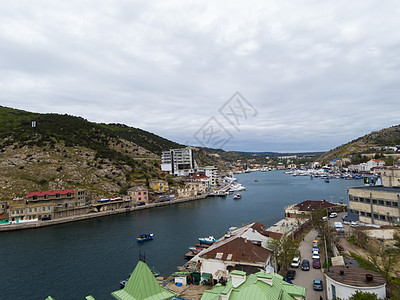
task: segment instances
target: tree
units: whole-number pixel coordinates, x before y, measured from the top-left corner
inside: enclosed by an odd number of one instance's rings
[[[375,266],[378,271],[388,282],[391,281],[391,274],[394,268],[399,260],[399,251],[393,248],[387,249],[383,242],[376,240],[370,240],[367,247],[368,253],[368,258]]]
[[[272,255],[274,262],[282,267],[283,271],[287,270],[294,256],[298,251],[300,243],[300,238],[294,239],[292,235],[284,234],[279,240],[275,239],[271,239],[269,240],[267,248],[273,252]]]
[[[356,291],[355,293],[350,296],[349,300],[380,300],[380,299],[375,293],[371,293],[359,291]]]

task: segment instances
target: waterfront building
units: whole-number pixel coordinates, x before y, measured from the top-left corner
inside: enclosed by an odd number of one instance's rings
[[[204,172],[205,176],[209,177],[210,181],[210,185],[212,186],[216,186],[217,184],[218,174],[219,176],[218,168],[214,166],[205,166],[207,167],[203,167]]]
[[[213,280],[227,280],[231,271],[238,266],[242,268],[249,268],[255,271],[267,270],[271,273],[274,269],[271,263],[271,250],[267,249],[268,242],[272,238],[278,238],[273,233],[266,231],[264,225],[258,222],[254,222],[237,228],[231,228],[227,234],[207,249],[203,250],[195,257],[192,260],[200,264],[200,269],[201,273],[209,274]]]
[[[372,293],[375,293],[379,299],[386,299],[386,281],[383,276],[373,271],[364,269],[357,266],[334,266],[324,270],[324,274],[326,282],[327,300],[338,299],[347,299],[357,291]]]
[[[132,187],[127,190],[128,195],[130,199],[135,205],[142,204],[148,204],[149,202],[149,197],[147,188],[139,186],[140,187]]]
[[[176,189],[176,193],[179,198],[191,197],[203,194],[207,192],[207,187],[205,183],[206,182],[185,182],[184,186]]]
[[[7,208],[7,201],[0,201],[0,214],[6,212]]]
[[[9,224],[9,214],[7,213],[2,213],[0,216],[0,225],[3,224]]]
[[[197,172],[198,166],[194,158],[194,151],[190,146],[185,148],[177,149],[170,149],[172,150],[162,152],[161,161],[161,170],[168,172],[173,175],[178,176],[190,176]]]
[[[378,186],[372,186],[354,187],[348,188],[348,199],[349,201],[348,212],[352,219],[358,220],[364,223],[380,225],[395,225],[400,224],[400,169],[391,167],[382,167],[380,168],[374,168],[374,171],[379,173],[381,177],[382,185]]]
[[[167,181],[163,180],[156,179],[153,179],[149,180],[149,186],[154,192],[158,193],[162,193],[168,191],[169,188],[168,183]]]
[[[166,300],[171,299],[176,296],[174,293],[166,289],[159,284],[155,278],[153,274],[147,265],[143,262],[139,261],[125,286],[123,289],[110,293],[115,299],[120,300],[152,299],[162,300]]]
[[[57,190],[47,191],[31,192],[27,194],[26,198],[15,198],[8,201],[8,211],[10,215],[10,222],[16,222],[16,223],[28,221],[33,221],[51,219],[55,219],[63,217],[67,217],[86,213],[89,211],[86,196],[86,191],[82,190],[67,189],[63,190]]]
[[[210,300],[229,299],[246,300],[250,299],[254,300],[263,299],[280,299],[295,300],[306,299],[306,288],[288,283],[284,281],[282,276],[278,274],[269,274],[265,272],[259,272],[246,276],[245,272],[235,270],[230,273],[230,278],[226,284],[218,284],[214,286],[212,290],[208,290],[203,293],[202,300]]]
[[[307,200],[297,204],[290,205],[286,207],[285,208],[285,216],[288,217],[309,216],[312,211],[316,211],[320,209],[327,209],[331,211],[336,211],[341,209],[343,205],[338,204],[336,203],[332,203],[325,200]]]
[[[194,182],[199,182],[203,183],[205,187],[209,190],[212,184],[212,182],[211,178],[203,174],[205,173],[202,172],[198,172],[193,176],[188,179],[189,181]]]

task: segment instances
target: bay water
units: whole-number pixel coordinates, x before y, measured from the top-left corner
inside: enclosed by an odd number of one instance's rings
[[[307,176],[292,176],[280,171],[241,173],[235,176],[248,190],[240,192],[243,198],[235,201],[231,194],[226,197],[211,197],[201,200],[77,222],[29,230],[0,233],[0,281],[2,285],[0,292],[0,299],[34,299],[43,300],[50,295],[57,300],[85,299],[86,295],[92,295],[97,299],[113,299],[109,293],[119,289],[119,281],[126,278],[133,270],[137,263],[140,254],[145,256],[147,264],[160,272],[162,276],[168,276],[185,263],[184,254],[197,242],[199,237],[212,235],[219,239],[230,227],[257,221],[269,227],[284,217],[284,207],[307,200],[325,200],[333,202],[347,202],[347,187],[362,185],[362,181],[335,179],[331,179],[329,183],[317,178],[311,179]],[[140,243],[136,242],[136,236],[141,233],[154,233],[154,240]]]

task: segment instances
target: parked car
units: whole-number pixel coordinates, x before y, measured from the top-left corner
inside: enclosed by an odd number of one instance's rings
[[[296,272],[295,270],[288,270],[286,276],[287,279],[292,280],[295,278]]]
[[[319,251],[314,251],[312,255],[312,259],[315,260],[319,260],[320,258]]]
[[[312,254],[314,251],[318,251],[319,253],[319,247],[318,246],[314,246],[313,244],[312,250]]]
[[[296,268],[298,268],[300,265],[300,257],[294,257],[291,264],[291,267]]]
[[[338,216],[337,213],[334,212],[329,215],[330,218],[334,218]]]
[[[328,219],[327,215],[326,217],[325,215],[322,219],[323,221],[327,221]]]
[[[321,269],[321,264],[320,260],[318,260],[314,259],[312,264],[313,268],[317,269]]]
[[[310,267],[310,265],[309,261],[305,259],[305,260],[302,261],[302,264],[301,269],[305,271],[309,271]]]
[[[313,283],[313,289],[317,291],[322,291],[323,289],[323,284],[321,280],[314,280]]]

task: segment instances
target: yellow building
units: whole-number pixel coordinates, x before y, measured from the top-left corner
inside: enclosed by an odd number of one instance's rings
[[[155,192],[165,192],[169,190],[168,182],[163,180],[150,180],[149,183],[149,187]]]

